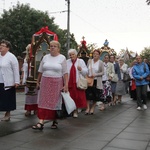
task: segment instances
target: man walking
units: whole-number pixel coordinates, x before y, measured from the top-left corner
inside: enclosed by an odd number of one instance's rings
[[[149,83],[150,82],[146,80],[146,78],[149,74],[150,73],[149,70],[148,65],[141,60],[143,59],[139,56],[137,56],[136,59],[137,63],[133,66],[132,74],[135,80],[136,84],[137,101],[137,110],[141,110],[143,105],[143,109],[145,109],[146,111],[147,107],[146,103],[147,95],[147,86]]]

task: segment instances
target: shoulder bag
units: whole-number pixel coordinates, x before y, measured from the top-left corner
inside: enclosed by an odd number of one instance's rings
[[[80,72],[79,75],[77,83],[77,88],[82,90],[86,90],[88,86],[87,80]]]
[[[86,76],[88,86],[90,87],[93,86],[94,81],[94,77]],[[90,61],[90,65],[89,63],[90,67],[89,72],[90,70],[92,75],[93,74],[92,65],[92,58]]]

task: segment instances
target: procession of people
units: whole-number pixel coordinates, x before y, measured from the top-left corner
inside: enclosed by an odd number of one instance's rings
[[[44,55],[39,65],[37,83],[35,90],[36,96],[32,96],[26,95],[25,104],[25,116],[28,117],[31,115],[31,111],[34,111],[34,114],[37,114],[38,120],[37,124],[33,125],[31,129],[38,130],[43,130],[45,120],[51,120],[52,122],[51,129],[58,129],[58,124],[57,111],[62,109],[62,105],[63,101],[62,97],[61,92],[69,92],[71,97],[76,105],[76,109],[72,111],[71,117],[78,118],[80,115],[80,110],[84,111],[85,116],[94,114],[97,107],[101,112],[110,107],[116,107],[113,105],[121,104],[123,95],[127,94],[127,90],[129,90],[130,97],[137,101],[137,110],[147,109],[147,88],[149,85],[149,81],[147,77],[150,75],[149,65],[142,60],[141,56],[137,56],[135,60],[131,63],[130,67],[126,64],[123,58],[120,58],[117,62],[114,55],[105,55],[103,60],[100,60],[101,51],[95,49],[92,54],[92,57],[85,60],[81,57],[82,58],[78,57],[78,53],[76,49],[72,49],[68,50],[69,60],[63,55],[61,53],[61,46],[58,41],[52,40],[54,41],[50,41],[50,50],[49,54]],[[22,74],[21,79],[23,79],[20,84],[19,70],[19,66],[16,58],[10,51],[11,45],[9,41],[3,40],[0,43],[0,111],[4,111],[5,114],[1,121],[9,121],[11,116],[10,112],[16,109],[16,88],[21,84],[26,84],[27,75],[30,75],[26,56],[22,67]],[[89,76],[93,81],[92,85],[88,85],[86,89],[82,89],[78,87],[79,78],[82,76],[85,80]],[[125,79],[125,75],[128,75],[130,79]],[[29,90],[26,86],[25,88],[25,93]]]

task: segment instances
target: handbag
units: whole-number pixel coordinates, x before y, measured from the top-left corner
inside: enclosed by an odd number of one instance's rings
[[[132,80],[131,79],[131,78],[129,74],[125,73],[123,75],[123,80],[124,82]]]
[[[114,82],[118,82],[119,78],[118,80],[118,75],[117,74],[113,74],[115,75],[113,76],[111,81]]]
[[[87,80],[79,71],[79,75],[77,83],[77,88],[82,90],[86,90],[88,86],[87,81]],[[79,67],[79,62],[78,65]]]
[[[92,77],[86,76],[87,83],[89,87],[93,86],[94,80],[94,78]]]
[[[94,82],[94,77],[86,76],[88,86],[90,87],[93,86]],[[89,71],[91,72],[91,75],[93,75],[92,64],[92,59],[90,59],[90,67]]]
[[[63,103],[62,102],[62,106],[61,110],[56,110],[56,115],[57,119],[65,119],[68,115],[67,111],[66,110],[65,104]]]
[[[87,79],[80,74],[79,73],[79,77],[77,83],[77,88],[82,90],[86,90],[88,86]]]
[[[67,113],[70,114],[72,112],[76,109],[76,105],[74,101],[70,96],[69,92],[65,93],[66,92],[61,92],[61,94],[63,98],[66,109]]]

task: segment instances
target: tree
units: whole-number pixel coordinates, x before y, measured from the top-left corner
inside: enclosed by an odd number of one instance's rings
[[[150,62],[150,47],[145,47],[143,51],[142,49],[142,51],[140,55],[141,55],[142,59],[144,59],[144,58],[149,60]]]
[[[147,5],[150,5],[150,0],[146,0]]]
[[[67,31],[65,30],[60,29],[59,26],[54,23],[54,17],[49,18],[48,12],[44,12],[30,8],[31,7],[27,4],[20,4],[18,1],[17,5],[7,11],[4,11],[1,18],[0,19],[0,39],[4,39],[9,40],[12,44],[13,49],[12,52],[17,56],[21,56],[26,47],[30,42],[31,44],[31,38],[34,33],[38,31],[43,27],[48,26],[51,31],[56,33],[58,36],[60,44],[63,45],[66,43],[66,39],[64,38]],[[75,40],[72,42],[76,43]]]

